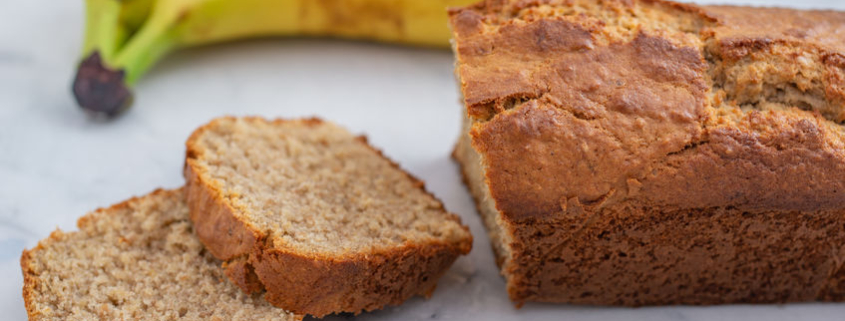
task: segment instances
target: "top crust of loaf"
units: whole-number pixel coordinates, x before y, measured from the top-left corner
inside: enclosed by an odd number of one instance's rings
[[[268,121],[260,118],[227,118],[218,118],[198,129],[188,140],[185,173],[187,181],[187,199],[199,237],[215,256],[225,261],[229,278],[246,292],[268,291],[265,298],[274,305],[296,312],[320,317],[332,313],[345,312],[358,313],[400,303],[415,294],[430,295],[438,279],[458,256],[470,252],[472,238],[467,229],[454,214],[446,212],[441,203],[425,190],[423,183],[405,172],[367,144],[364,138],[354,137],[335,125],[316,119]],[[368,160],[378,163],[377,169],[399,180],[392,183],[397,191],[410,187],[406,195],[383,195],[384,199],[372,201],[381,205],[387,200],[400,207],[404,204],[425,204],[419,218],[410,221],[415,230],[398,231],[390,239],[379,239],[371,245],[339,244],[348,240],[362,240],[359,230],[350,230],[342,240],[317,230],[312,237],[327,239],[321,245],[291,234],[309,232],[306,223],[295,222],[300,218],[321,219],[334,211],[306,207],[296,208],[289,205],[304,201],[310,195],[319,195],[327,185],[309,187],[300,199],[282,200],[296,194],[295,190],[278,190],[268,198],[277,203],[258,212],[248,203],[257,201],[256,190],[270,185],[281,188],[289,177],[301,179],[306,183],[320,181],[323,174],[308,172],[310,167],[301,167],[304,158],[326,156],[322,154],[306,154],[298,152],[317,145],[324,150],[345,149],[351,162]],[[241,185],[260,179],[250,170],[241,167],[223,177],[214,170],[215,154],[232,156],[223,149],[212,150],[217,143],[239,148],[257,160],[257,153],[269,153],[271,159],[287,159],[299,171],[286,178],[278,178],[260,186],[247,188]],[[254,162],[252,168],[268,168],[267,175],[286,174],[292,171],[266,163]],[[421,236],[417,222],[432,222],[430,236]],[[349,181],[377,179],[381,174],[372,172],[358,177],[348,177]],[[279,215],[288,215],[276,225],[260,221]],[[351,197],[355,190],[337,191],[341,197]],[[225,133],[216,143],[210,143],[209,136]],[[265,139],[269,144],[249,146],[250,142]],[[239,183],[230,177],[243,175],[249,179]],[[333,200],[317,199],[319,205]],[[341,221],[328,219],[330,225]],[[348,221],[360,222],[360,218],[352,218]],[[382,222],[376,217],[372,217],[373,222]],[[353,205],[350,213],[358,213]],[[333,161],[325,157],[326,165]],[[371,216],[371,210],[361,213]],[[343,229],[333,225],[332,230]]]
[[[450,12],[456,38],[457,70],[468,114],[472,119],[473,145],[484,157],[492,194],[504,216],[512,219],[553,218],[575,208],[601,208],[634,201],[646,206],[689,208],[732,206],[746,210],[817,210],[845,208],[845,107],[845,75],[842,62],[845,34],[836,31],[845,26],[845,12],[727,7],[701,7],[658,1],[490,1]]]
[[[203,250],[202,246],[192,233],[182,189],[172,190],[160,190],[91,213],[77,220],[80,231],[68,233],[56,231],[34,248],[23,252],[21,263],[24,279],[23,295],[29,320],[76,320],[149,318],[173,320],[193,320],[197,319],[224,320],[244,319],[263,320],[301,320],[302,316],[293,315],[270,305],[259,297],[245,295],[226,281],[217,261]]]

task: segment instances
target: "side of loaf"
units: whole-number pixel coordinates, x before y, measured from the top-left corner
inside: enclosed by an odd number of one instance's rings
[[[66,233],[57,231],[34,248],[23,253],[21,263],[24,279],[23,293],[29,320],[280,320],[301,320],[303,316],[297,316],[272,306],[256,295],[246,295],[226,280],[218,261],[206,252],[193,232],[182,190],[161,190],[88,214],[78,221],[79,232]]]
[[[188,205],[200,239],[215,256],[225,262],[227,276],[247,293],[266,292],[265,297],[270,303],[294,312],[318,317],[339,312],[359,313],[401,303],[414,295],[431,295],[438,280],[459,255],[470,252],[472,237],[457,216],[446,211],[441,203],[424,189],[423,183],[403,171],[360,137],[356,137],[340,127],[317,119],[268,121],[260,118],[219,118],[198,129],[188,140],[185,173]]]
[[[454,153],[490,235],[511,299],[519,304],[530,301],[609,305],[702,304],[845,300],[845,120],[845,12],[803,11],[771,8],[703,7],[656,0],[625,1],[571,0],[487,0],[473,6],[449,11],[455,38],[456,69],[466,110],[465,128]]]

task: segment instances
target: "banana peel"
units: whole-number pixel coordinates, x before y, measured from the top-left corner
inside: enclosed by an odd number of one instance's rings
[[[248,38],[279,36],[306,36],[356,39],[431,47],[445,48],[449,46],[450,33],[447,24],[447,7],[468,5],[478,0],[86,0],[86,22],[83,55],[72,88],[76,100],[83,109],[97,115],[116,116],[132,104],[132,87],[152,65],[169,53],[181,48]]]

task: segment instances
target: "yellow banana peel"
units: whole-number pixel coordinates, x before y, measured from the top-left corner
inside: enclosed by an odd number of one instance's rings
[[[307,36],[344,38],[433,47],[448,48],[450,35],[447,23],[447,8],[471,4],[478,0],[86,0],[86,24],[84,52],[73,86],[74,95],[82,109],[113,117],[132,103],[131,87],[154,64],[169,52],[180,48],[247,38],[282,36]]]

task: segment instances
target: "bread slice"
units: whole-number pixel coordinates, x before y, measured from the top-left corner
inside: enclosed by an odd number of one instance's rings
[[[471,248],[472,236],[456,216],[446,211],[440,202],[425,190],[422,182],[409,175],[370,146],[363,137],[356,137],[340,127],[317,119],[268,121],[260,118],[219,118],[196,130],[187,142],[186,176],[188,205],[200,239],[217,258],[224,260],[229,278],[247,292],[267,291],[266,299],[273,304],[298,313],[320,316],[342,312],[357,313],[381,308],[389,304],[399,304],[413,295],[431,295],[437,280],[460,254],[467,254]]]
[[[464,131],[455,153],[487,227],[512,300],[596,304],[632,305],[845,300],[845,39],[845,12],[714,6],[706,7],[656,0],[489,0],[449,12],[455,38],[456,68],[466,109]]]
[[[24,279],[23,295],[30,320],[302,320],[301,316],[294,315],[272,306],[257,296],[246,295],[226,280],[218,261],[207,252],[194,234],[181,189],[156,191],[146,196],[132,199],[105,209],[100,209],[81,218],[78,222],[79,231],[70,233],[56,231],[31,250],[24,251],[21,262]]]

